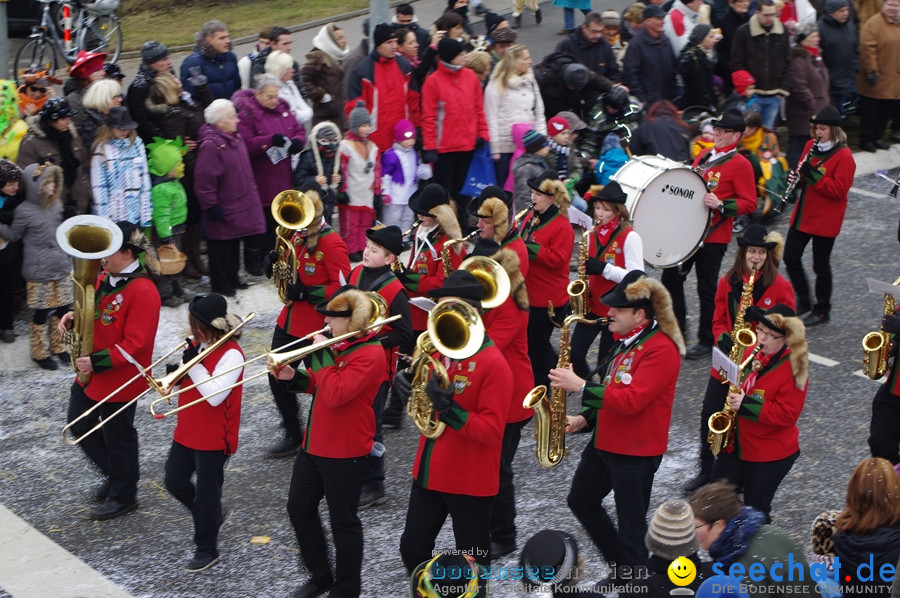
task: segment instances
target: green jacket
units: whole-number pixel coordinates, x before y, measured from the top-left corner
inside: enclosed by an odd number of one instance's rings
[[[166,239],[173,236],[172,228],[185,223],[187,216],[187,199],[185,189],[179,180],[167,180],[153,186],[151,191],[153,208],[152,216],[154,229],[159,239]]]

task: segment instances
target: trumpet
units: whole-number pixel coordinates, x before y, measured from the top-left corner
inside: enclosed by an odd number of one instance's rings
[[[276,236],[275,252],[278,256],[278,260],[273,266],[273,282],[277,288],[280,300],[286,305],[292,303],[287,297],[287,286],[296,283],[297,275],[297,260],[295,248],[290,238],[289,231],[299,231],[306,228],[311,224],[315,214],[315,207],[312,201],[306,194],[293,190],[285,190],[276,195],[271,204],[271,214],[278,225],[275,232]]]

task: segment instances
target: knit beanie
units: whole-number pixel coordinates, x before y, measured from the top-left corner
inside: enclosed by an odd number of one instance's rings
[[[573,90],[580,90],[585,87],[589,79],[589,71],[587,67],[579,63],[571,63],[564,66],[561,70],[561,74],[566,87]]]
[[[0,159],[0,188],[10,182],[20,181],[21,177],[21,171],[14,162],[4,158],[5,159]]]
[[[143,64],[149,65],[164,59],[169,55],[168,47],[157,41],[146,41],[141,48],[141,56]]]
[[[601,19],[604,26],[612,26],[619,27],[621,23],[621,18],[618,13],[614,10],[606,10],[601,13]]]
[[[709,24],[699,23],[694,28],[689,36],[689,45],[699,45],[707,36],[712,28]]]
[[[416,136],[416,130],[414,125],[408,119],[401,119],[395,124],[393,129],[394,141],[398,143],[410,139],[414,139]]]
[[[487,12],[484,17],[484,20],[486,28],[486,33],[490,36],[493,31],[506,19],[498,14],[491,12]]]
[[[394,37],[394,30],[390,25],[383,23],[376,25],[372,38],[373,40],[373,47],[376,48],[390,39]]]
[[[438,46],[438,53],[441,60],[449,64],[465,49],[463,44],[455,39],[447,38],[440,39]]]
[[[567,129],[570,129],[570,125],[566,119],[558,115],[556,115],[549,120],[547,124],[548,135],[552,137],[562,132]]]
[[[660,505],[654,514],[645,537],[645,544],[649,551],[655,555],[667,560],[673,560],[681,556],[687,556],[699,551],[699,545],[697,540],[693,512],[689,504],[683,500],[677,499],[667,501]]]
[[[739,95],[744,95],[747,89],[753,85],[756,82],[754,77],[746,70],[738,70],[733,72],[732,73],[732,81],[736,90]]]
[[[371,124],[371,120],[369,112],[366,109],[364,100],[358,100],[355,106],[350,113],[348,121],[348,125],[350,130],[356,133],[359,127],[365,124]]]
[[[532,129],[527,130],[522,139],[524,148],[527,153],[534,153],[542,148],[547,146],[548,144],[546,136]]]
[[[824,7],[825,14],[829,15],[843,8],[848,7],[848,3],[847,0],[826,0]]]

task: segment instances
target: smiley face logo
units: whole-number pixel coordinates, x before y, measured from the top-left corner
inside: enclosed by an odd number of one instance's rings
[[[687,558],[682,556],[674,560],[668,568],[668,576],[670,580],[674,585],[683,587],[688,585],[694,581],[697,572],[695,564]]]

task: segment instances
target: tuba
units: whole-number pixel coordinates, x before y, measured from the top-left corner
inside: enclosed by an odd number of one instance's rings
[[[64,339],[72,358],[72,364],[79,382],[86,384],[91,380],[91,373],[81,373],[75,366],[75,358],[90,355],[93,349],[93,327],[95,311],[95,286],[100,268],[101,259],[113,254],[121,248],[123,241],[121,229],[111,220],[96,215],[78,215],[65,221],[56,229],[56,242],[64,252],[73,257],[74,307],[73,327],[65,333]]]
[[[878,380],[885,374],[888,368],[888,361],[891,350],[891,336],[881,328],[877,331],[871,332],[865,335],[862,341],[864,351],[863,364],[863,373],[872,380]],[[892,295],[885,294],[883,316],[892,315],[896,307],[896,301]],[[892,283],[896,285],[900,284],[900,277]]]
[[[273,281],[278,291],[280,300],[286,305],[292,303],[287,297],[287,286],[296,283],[297,273],[297,262],[296,253],[289,231],[299,231],[306,228],[311,224],[315,214],[315,208],[311,199],[305,194],[295,190],[285,190],[276,195],[271,204],[271,213],[278,226],[275,231],[276,237],[275,251],[278,256],[278,260],[273,266]]]
[[[432,355],[437,352],[451,359],[465,359],[475,354],[480,348],[484,340],[485,330],[480,316],[475,308],[465,302],[451,299],[440,302],[430,311],[427,323],[427,331],[422,333],[417,340],[416,348],[410,368],[413,372],[410,397],[407,406],[407,412],[422,435],[429,439],[436,439],[444,432],[445,424],[436,418],[434,407],[426,391],[429,372],[433,371],[443,388],[448,388],[450,383],[449,375],[441,362]]]
[[[504,303],[511,293],[511,284],[509,276],[503,267],[493,259],[481,256],[472,256],[461,262],[460,269],[470,272],[482,285],[485,289],[485,295],[481,302],[484,309],[492,309]]]
[[[752,297],[756,274],[754,267],[747,282],[743,285],[742,292],[731,335],[734,342],[729,358],[737,363],[745,349],[750,346],[757,345],[753,352],[740,366],[740,373],[755,356],[759,349],[756,334],[746,325],[744,319],[746,310],[752,303]],[[732,446],[736,427],[735,413],[726,402],[723,410],[715,413],[709,417],[707,424],[709,430],[707,439],[711,451],[715,457]],[[729,395],[739,390],[735,385],[731,384],[728,390]]]

